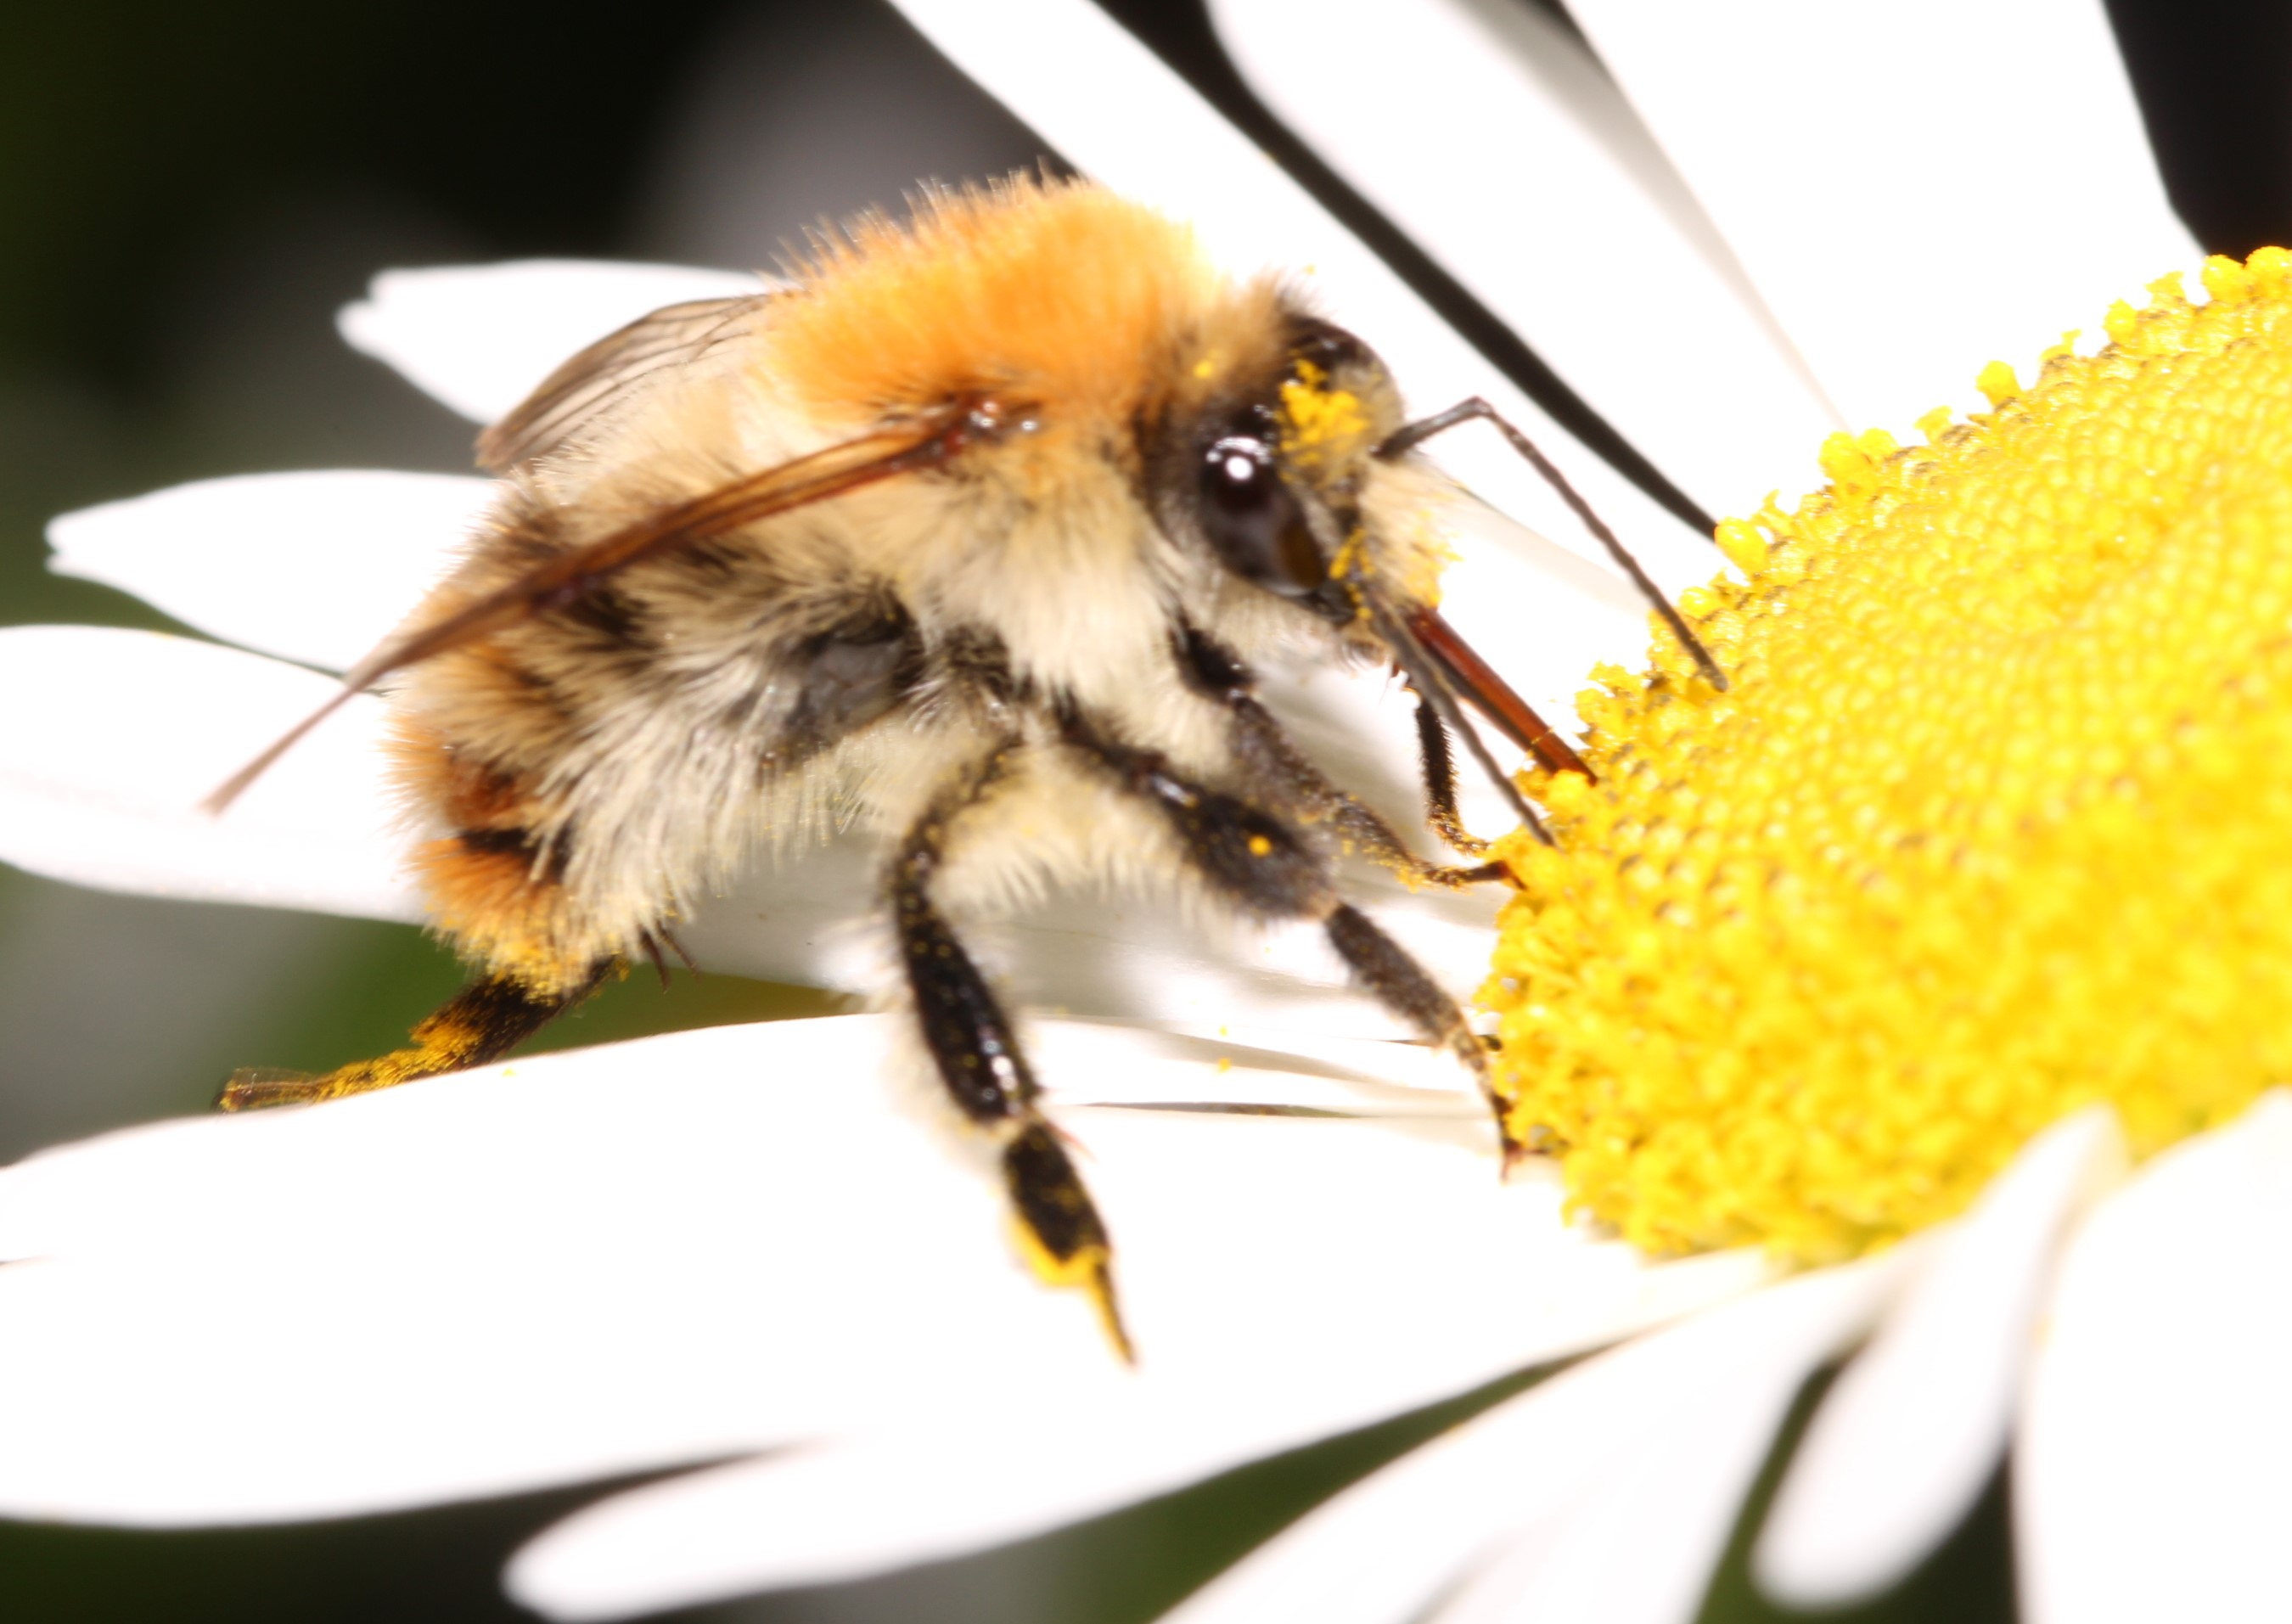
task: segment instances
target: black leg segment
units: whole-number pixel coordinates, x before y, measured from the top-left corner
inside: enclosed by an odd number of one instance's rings
[[[972,1123],[1005,1121],[1021,1111],[1038,1091],[1004,1014],[979,970],[929,898],[922,865],[907,862],[893,887],[900,946],[925,1045],[952,1100]]]
[[[1176,772],[1164,756],[1122,744],[1071,706],[1061,718],[1067,739],[1105,768],[1123,787],[1161,810],[1196,871],[1231,902],[1262,918],[1303,918],[1319,921],[1358,984],[1428,1039],[1450,1049],[1473,1076],[1504,1132],[1504,1108],[1492,1094],[1484,1049],[1457,1006],[1406,952],[1370,920],[1339,897],[1324,860],[1286,821],[1241,798],[1192,783]],[[1514,1150],[1507,1136],[1507,1161]]]
[[[1508,877],[1501,865],[1449,866],[1432,863],[1415,853],[1374,810],[1334,785],[1289,739],[1279,722],[1251,692],[1249,673],[1235,655],[1192,626],[1185,626],[1179,639],[1180,672],[1191,689],[1223,706],[1229,715],[1233,752],[1249,778],[1272,802],[1291,809],[1303,822],[1330,824],[1353,850],[1415,884],[1456,888]],[[1487,845],[1465,834],[1454,817],[1453,767],[1447,778],[1450,825],[1443,826],[1435,812],[1432,827],[1448,838],[1451,825],[1463,840],[1449,840],[1456,849],[1477,856]],[[1433,796],[1432,769],[1426,766],[1427,800]],[[1445,754],[1446,733],[1439,740]]]
[[[1486,1053],[1477,1035],[1472,1031],[1458,1006],[1392,939],[1358,909],[1342,903],[1323,923],[1328,938],[1358,982],[1391,1010],[1410,1023],[1424,1039],[1448,1047],[1484,1086],[1487,1079]]]
[[[950,827],[961,812],[984,797],[1007,772],[1013,747],[1008,747],[935,802],[908,834],[892,864],[889,882],[901,958],[925,1046],[948,1095],[970,1122],[997,1138],[1007,1193],[1029,1263],[1049,1283],[1087,1290],[1110,1339],[1126,1361],[1133,1353],[1114,1296],[1110,1236],[1067,1152],[1036,1106],[1039,1090],[1000,1003],[932,896],[932,885],[947,863]]]
[[[410,1031],[413,1046],[316,1076],[255,1068],[236,1071],[220,1092],[217,1106],[231,1111],[338,1098],[484,1064],[499,1059],[561,1012],[585,999],[612,967],[613,961],[606,958],[594,965],[581,982],[558,992],[537,993],[513,978],[498,973],[479,978]]]
[[[1437,710],[1420,695],[1415,708],[1420,767],[1430,826],[1452,850],[1476,857],[1488,852],[1490,843],[1473,836],[1463,824],[1458,806],[1456,772],[1449,738]]]

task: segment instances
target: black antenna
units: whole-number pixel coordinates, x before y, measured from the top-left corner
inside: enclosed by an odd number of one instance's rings
[[[1203,0],[1100,0],[1102,9],[1167,65],[1387,264],[1452,327],[1567,433],[1707,541],[1716,521],[1586,401],[1508,325],[1341,176],[1258,100],[1226,54]],[[1528,0],[1573,32],[1578,32],[1559,0]]]
[[[1379,460],[1392,461],[1448,429],[1479,419],[1495,425],[1512,447],[1553,487],[1626,572],[1693,658],[1704,677],[1720,691],[1727,691],[1729,682],[1710,652],[1620,540],[1560,471],[1532,441],[1481,398],[1473,397],[1434,415],[1401,426],[1376,448],[1373,454]]]

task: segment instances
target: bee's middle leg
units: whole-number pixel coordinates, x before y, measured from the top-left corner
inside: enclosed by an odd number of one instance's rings
[[[1405,883],[1457,889],[1509,877],[1503,863],[1489,862],[1462,866],[1432,863],[1415,854],[1376,812],[1335,785],[1289,740],[1282,726],[1253,691],[1253,677],[1236,654],[1190,626],[1183,630],[1179,646],[1181,678],[1197,692],[1223,706],[1229,716],[1235,755],[1257,781],[1271,786],[1280,797],[1314,820],[1328,819],[1353,849],[1400,876]],[[1450,847],[1468,856],[1484,857],[1490,847],[1465,830],[1457,810],[1453,762],[1438,716],[1420,699],[1418,712],[1420,760],[1430,825]]]
[[[1485,1046],[1467,1022],[1461,1008],[1399,944],[1339,894],[1327,862],[1285,819],[1239,796],[1206,788],[1182,776],[1160,755],[1117,742],[1078,715],[1069,715],[1067,739],[1096,759],[1125,788],[1161,811],[1196,872],[1244,911],[1265,919],[1309,919],[1318,923],[1360,985],[1428,1040],[1448,1048],[1472,1075],[1496,1119],[1509,1164],[1518,1151],[1506,1128],[1505,1105],[1494,1092]]]
[[[1113,1290],[1110,1241],[1098,1213],[1058,1135],[1038,1110],[1039,1090],[1011,1025],[985,979],[932,899],[932,883],[946,863],[948,824],[1003,773],[1001,757],[934,803],[911,828],[891,867],[889,886],[902,962],[923,1038],[948,1096],[972,1124],[990,1135],[998,1147],[1002,1174],[1024,1251],[1037,1275],[1054,1285],[1080,1287],[1089,1293],[1110,1339],[1126,1361],[1133,1354]]]

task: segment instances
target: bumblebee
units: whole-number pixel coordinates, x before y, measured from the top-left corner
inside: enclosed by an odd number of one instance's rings
[[[1396,666],[1415,692],[1430,825],[1465,860],[1486,854],[1457,818],[1451,739],[1473,751],[1532,828],[1536,814],[1460,713],[1470,703],[1553,770],[1583,770],[1572,753],[1449,631],[1434,607],[1445,551],[1426,518],[1449,489],[1412,451],[1428,434],[1493,412],[1476,400],[1412,425],[1384,363],[1275,279],[1229,280],[1179,226],[1092,185],[1023,182],[925,198],[907,226],[870,219],[819,244],[786,288],[662,309],[574,356],[478,443],[503,493],[457,566],[391,637],[345,676],[344,694],[387,683],[396,785],[421,822],[442,832],[415,860],[435,925],[475,966],[475,979],[393,1053],[313,1078],[242,1071],[222,1091],[229,1110],[336,1098],[498,1058],[630,960],[663,958],[687,901],[722,887],[764,841],[851,815],[884,842],[881,888],[922,1069],[996,1158],[1024,1252],[1043,1279],[1086,1291],[1126,1355],[1107,1230],[1057,1133],[1005,1006],[964,941],[964,925],[1081,881],[1180,882],[1244,917],[1316,922],[1359,984],[1489,1088],[1484,1048],[1453,998],[1342,893],[1335,860],[1358,852],[1417,884],[1456,887],[1504,877],[1494,864],[1429,862],[1296,748],[1255,693],[1252,664],[1277,655]],[[220,806],[327,713],[321,711],[216,793]]]

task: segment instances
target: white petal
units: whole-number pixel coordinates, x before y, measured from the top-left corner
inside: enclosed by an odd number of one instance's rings
[[[956,1439],[914,1437],[875,1444],[819,1446],[684,1476],[607,1500],[544,1532],[513,1558],[505,1578],[512,1598],[546,1617],[563,1620],[613,1619],[801,1583],[829,1583],[1005,1543],[1100,1509],[1100,1500],[1058,1473],[1084,1437],[1102,1451],[1084,1464],[1102,1466],[1124,1457],[1103,1450],[1098,1430],[1085,1423],[1058,1448],[1026,1411],[1023,1386],[996,1404],[1009,1413],[1008,1424],[995,1433]]]
[[[1909,13],[1882,0],[1580,0],[1570,9],[1850,422],[1906,432],[1910,419],[1939,403],[1981,408],[1972,379],[1988,360],[2005,359],[2029,382],[2039,351],[2066,327],[2096,328],[2105,308],[2168,270],[2193,265],[2198,251],[2167,205],[2101,0],[1943,0]]]
[[[1893,1255],[1802,1278],[1680,1331],[1701,1334],[1697,1356],[1675,1367],[1676,1379],[1630,1445],[1603,1461],[1589,1489],[1465,1586],[1439,1624],[1492,1624],[1498,1620],[1557,1624],[1683,1624],[1694,1618],[1754,1479],[1795,1396],[1814,1370],[1860,1339],[1912,1261],[1899,1249]]]
[[[475,422],[491,422],[504,415],[566,359],[595,340],[657,309],[684,301],[755,293],[770,283],[757,274],[674,266],[538,259],[492,265],[390,271],[375,277],[366,299],[345,307],[337,319],[342,335],[353,348],[383,361],[445,405]]]
[[[493,482],[474,478],[378,471],[316,471],[222,478],[169,489],[61,515],[49,523],[52,570],[120,587],[200,631],[266,653],[337,670],[346,668],[381,642],[440,575],[495,496]]]
[[[1763,1587],[1793,1608],[1842,1605],[1888,1588],[1942,1541],[1981,1489],[2004,1450],[2030,1337],[2060,1236],[2082,1202],[2122,1174],[2125,1150],[2113,1112],[2097,1106],[2055,1126],[2030,1143],[1962,1222],[1934,1234],[1926,1265],[1826,1398],[1792,1462],[1753,1557]]]
[[[2292,1314],[2282,1283],[2292,1248],[2292,1098],[2279,1090],[2230,1127],[2159,1155],[2096,1212],[2070,1245],[2031,1372],[2015,1455],[2013,1488],[2022,1609],[2033,1623],[2280,1618],[2292,1612],[2292,1575],[2284,1560],[2284,1531],[2292,1522],[2292,1407],[2285,1380],[2292,1363]]]
[[[240,901],[384,918],[414,918],[420,910],[399,873],[406,841],[393,831],[381,781],[382,707],[361,697],[318,731],[219,819],[198,810],[200,801],[256,752],[335,691],[335,683],[298,667],[190,640],[131,631],[49,626],[0,630],[0,690],[22,697],[0,713],[0,859],[41,875],[98,887],[197,900]]]
[[[1367,1418],[1398,1409],[1407,1380],[1376,1373],[1376,1340],[1356,1337],[1307,1353],[1302,1344],[1287,1344],[1303,1396],[1256,1389],[1244,1361],[1185,1372],[1160,1365],[1111,1401],[1086,1409],[1048,1403],[1028,1368],[1022,1393],[990,1410],[856,1442],[752,1461],[631,1491],[579,1513],[542,1536],[512,1564],[512,1593],[552,1617],[609,1618],[765,1588],[847,1579],[1021,1537],[1201,1478],[1207,1471],[1334,1427],[1300,1420],[1309,1412]],[[1761,1272],[1754,1257],[1703,1260],[1674,1277],[1670,1313],[1744,1288]],[[1427,1341],[1449,1339],[1458,1303],[1442,1301],[1406,1333]],[[1389,1278],[1370,1256],[1352,1287],[1371,1299]],[[1274,1290],[1292,1259],[1287,1253],[1257,1261]],[[1232,1306],[1198,1304],[1239,1333]],[[1216,1283],[1173,1278],[1189,1297]]]
[[[1217,0],[1212,8],[1221,36],[1252,87],[1335,168],[1528,342],[1602,414],[1699,504],[1716,513],[1747,513],[1777,486],[1796,492],[1820,482],[1816,448],[1839,423],[1716,231],[1603,70],[1574,35],[1536,8],[1436,0],[1400,8],[1368,0]]]
[[[1215,1031],[1183,1032],[1158,1025],[1061,1021],[1030,1023],[1027,1040],[1046,1095],[1062,1108],[1086,1105],[1175,1109],[1201,1105],[1320,1111],[1343,1115],[1466,1122],[1493,1136],[1487,1106],[1449,1057],[1424,1045],[1231,1027]]]
[[[897,0],[908,19],[962,69],[1094,177],[1194,227],[1214,256],[1235,271],[1287,271],[1331,316],[1360,334],[1390,362],[1417,410],[1436,409],[1469,395],[1482,394],[1536,438],[1668,586],[1707,579],[1720,566],[1712,549],[1575,443],[1510,386],[1383,263],[1132,36],[1086,0],[1013,0],[989,8],[957,0]],[[1431,448],[1449,470],[1482,495],[1571,550],[1601,556],[1563,505],[1490,432],[1473,428],[1446,435]]]
[[[1173,1624],[1234,1624],[1265,1619],[1312,1619],[1319,1624],[1395,1624],[1419,1618],[1443,1595],[1460,1618],[1503,1617],[1513,1600],[1533,1597],[1540,1617],[1624,1620],[1690,1616],[1780,1415],[1808,1370],[1860,1332],[1902,1265],[1889,1258],[1792,1281],[1593,1359],[1465,1424],[1345,1491],[1215,1580],[1170,1616]]]
[[[1738,1289],[1757,1265],[1727,1258],[1659,1268],[1561,1224],[1551,1180],[1497,1184],[1481,1123],[1337,1121],[1078,1108],[1061,1112],[1121,1249],[1121,1287],[1142,1362],[1119,1367],[1077,1295],[1038,1288],[1012,1255],[992,1176],[948,1148],[886,1075],[885,1018],[858,1017],[698,1032],[543,1058],[304,1111],[161,1125],[48,1153],[0,1176],[0,1255],[38,1259],[0,1270],[0,1386],[42,1400],[0,1411],[0,1509],[150,1524],[311,1515],[416,1503],[841,1435],[893,1439],[963,1417],[1040,1415],[1046,1427],[1102,1418],[1129,1450],[1072,1492],[1137,1492],[1467,1387],[1517,1363],[1596,1343]]]

